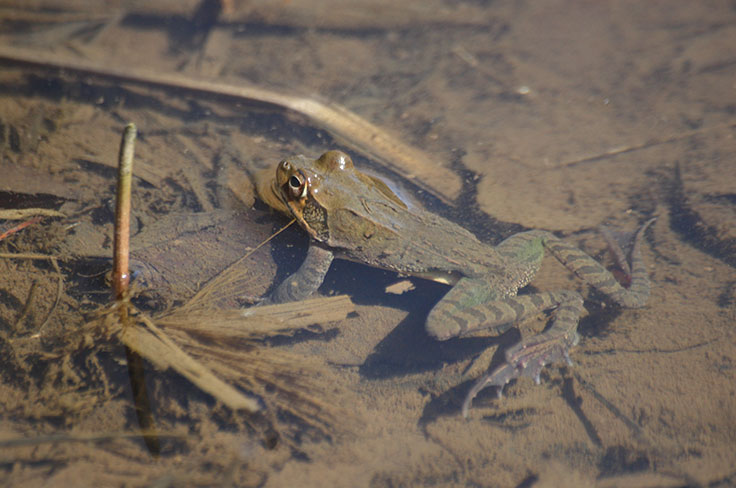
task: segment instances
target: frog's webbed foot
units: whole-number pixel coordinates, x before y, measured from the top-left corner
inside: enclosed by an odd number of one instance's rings
[[[618,282],[610,272],[581,250],[544,231],[531,231],[514,236],[518,240],[540,239],[544,245],[562,264],[620,305],[629,308],[643,307],[649,298],[650,284],[641,255],[640,244],[644,232],[657,218],[653,218],[644,223],[635,233],[620,233],[603,229],[603,234],[618,264],[628,276],[624,287]],[[539,374],[544,366],[554,362],[569,361],[568,350],[577,343],[576,329],[579,315],[583,312],[582,298],[575,292],[561,292],[571,294],[566,296],[551,294],[545,297],[560,304],[557,310],[555,320],[548,331],[524,340],[507,351],[505,363],[477,381],[466,397],[462,409],[463,415],[467,417],[472,400],[483,389],[489,386],[496,386],[500,395],[504,386],[513,379],[526,375],[539,383]]]
[[[624,285],[620,284],[608,270],[592,258],[579,249],[549,234],[544,236],[544,246],[564,265],[585,281],[607,296],[619,305],[628,308],[641,308],[647,303],[650,292],[650,284],[647,273],[646,267],[641,256],[640,245],[644,232],[655,219],[650,219],[645,223],[633,234],[618,233],[604,230],[604,235],[614,256],[627,275]]]
[[[633,278],[632,271],[634,261],[640,254],[639,248],[641,237],[646,230],[657,218],[655,217],[648,220],[634,232],[619,231],[603,226],[599,226],[599,231],[607,243],[610,252],[616,261],[616,263],[624,273],[627,281],[626,285],[630,284]]]
[[[472,401],[479,392],[489,386],[497,386],[499,398],[504,386],[512,380],[524,376],[532,378],[538,385],[540,381],[540,373],[545,365],[564,361],[570,365],[569,351],[578,341],[576,330],[579,317],[583,309],[583,301],[581,296],[574,292],[557,292],[565,294],[566,300],[562,301],[555,312],[555,319],[549,330],[524,340],[507,350],[505,363],[486,375],[478,379],[466,396],[462,408],[462,415],[467,418]]]

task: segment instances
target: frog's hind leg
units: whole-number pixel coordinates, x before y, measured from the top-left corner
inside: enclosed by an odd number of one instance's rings
[[[478,291],[478,283],[474,281],[460,281],[430,312],[426,322],[427,334],[438,340],[445,340],[456,337],[460,337],[481,331],[502,331],[512,324],[534,316],[543,311],[559,307],[570,302],[582,302],[582,298],[577,292],[566,290],[507,296],[500,298],[491,297],[486,301],[470,304],[468,295],[464,294],[466,283],[470,293]]]
[[[426,322],[427,332],[436,339],[441,340],[463,336],[482,330],[503,330],[506,326],[525,319],[545,310],[552,309],[569,300],[568,295],[573,292],[550,292],[517,296],[517,291],[528,284],[539,270],[545,251],[545,241],[555,236],[543,231],[531,231],[512,235],[497,246],[495,250],[505,261],[504,273],[492,274],[484,278],[462,278],[431,311]]]
[[[501,330],[507,326],[539,312],[557,306],[561,299],[552,295],[533,295],[516,296],[518,289],[527,285],[539,269],[544,255],[544,248],[542,240],[527,233],[522,233],[510,237],[494,248],[507,264],[505,273],[492,274],[484,278],[462,278],[431,311],[427,319],[426,326],[427,332],[436,339],[441,340],[463,336],[481,330]]]
[[[645,230],[655,219],[650,219],[633,235],[627,259],[630,272],[630,286],[626,288],[619,284],[609,271],[581,250],[544,231],[531,231],[512,236],[506,250],[498,249],[503,254],[517,252],[520,249],[535,249],[540,244],[569,269],[588,283],[607,295],[620,305],[633,308],[644,306],[649,296],[650,285],[639,247],[641,238]],[[569,361],[568,350],[577,343],[577,335],[576,331],[579,317],[582,312],[582,299],[576,292],[566,292],[576,295],[577,299],[570,298],[566,301],[560,301],[560,305],[557,309],[555,319],[549,330],[537,335],[523,340],[506,352],[506,362],[492,372],[479,379],[468,394],[464,402],[462,412],[466,418],[473,398],[485,387],[494,385],[499,387],[499,395],[502,387],[512,379],[527,375],[538,381],[539,373],[545,364],[562,360]],[[620,248],[621,244],[610,238],[609,245],[616,256],[625,256],[624,251]],[[525,242],[529,243],[526,248],[522,244]],[[516,262],[524,263],[523,259]]]
[[[556,259],[582,279],[609,297],[618,304],[627,308],[642,308],[648,300],[650,292],[650,283],[640,250],[640,242],[644,232],[656,219],[652,218],[646,222],[633,234],[614,233],[610,231],[603,232],[612,253],[627,274],[628,287],[621,286],[612,273],[578,248],[567,243],[546,232],[534,231],[544,235],[544,245]]]

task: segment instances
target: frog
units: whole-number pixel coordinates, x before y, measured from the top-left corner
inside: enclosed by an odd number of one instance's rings
[[[584,308],[584,299],[578,291],[566,289],[517,293],[531,282],[541,266],[543,256],[548,252],[573,273],[621,307],[640,308],[647,304],[651,287],[639,244],[644,232],[655,219],[648,220],[634,233],[605,233],[609,246],[624,271],[626,280],[622,283],[606,268],[580,249],[545,230],[528,230],[511,235],[495,246],[482,242],[467,229],[434,213],[406,203],[381,179],[358,170],[349,155],[339,150],[329,150],[316,159],[299,154],[279,161],[269,187],[272,194],[266,202],[294,219],[311,237],[305,260],[296,271],[275,287],[265,302],[279,303],[303,300],[317,291],[335,258],[349,260],[411,276],[437,281],[451,286],[448,291],[430,310],[425,323],[426,332],[436,340],[443,341],[479,333],[500,333],[517,323],[546,311],[553,311],[551,323],[544,331],[526,338],[505,351],[505,361],[476,380],[462,403],[462,415],[467,417],[473,399],[484,388],[496,385],[499,397],[505,385],[516,378],[531,377],[538,385],[541,372],[546,365],[559,362],[572,363],[568,352],[579,342],[578,323]]]

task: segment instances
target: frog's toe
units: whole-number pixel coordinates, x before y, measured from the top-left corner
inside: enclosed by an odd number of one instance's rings
[[[477,380],[467,395],[462,407],[462,415],[467,418],[472,401],[480,391],[490,386],[497,386],[499,398],[504,386],[512,380],[523,376],[530,377],[536,384],[540,384],[540,374],[545,366],[552,363],[562,362],[572,365],[568,352],[573,345],[577,344],[578,336],[574,332],[569,335],[556,335],[544,334],[530,338],[514,346],[506,352],[506,362],[490,373]]]
[[[505,363],[490,373],[485,375],[475,382],[473,386],[466,396],[462,406],[462,414],[464,418],[468,418],[471,405],[473,400],[480,391],[490,386],[497,386],[497,396],[499,399],[502,397],[503,387],[512,380],[520,376],[520,372],[512,364]]]

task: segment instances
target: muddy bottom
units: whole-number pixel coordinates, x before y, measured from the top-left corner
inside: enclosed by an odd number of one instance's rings
[[[736,14],[729,2],[547,2],[351,2],[264,5],[217,2],[148,6],[47,0],[28,5],[6,1],[0,9],[0,395],[0,475],[8,486],[733,486],[736,482],[736,198],[734,93]],[[317,156],[334,147],[350,153],[359,168],[383,179],[412,206],[424,207],[464,226],[491,246],[523,229],[548,229],[614,270],[598,225],[629,231],[656,215],[641,245],[652,288],[646,308],[620,309],[549,256],[527,291],[576,290],[586,298],[579,343],[570,351],[571,362],[546,366],[537,385],[528,377],[513,381],[502,390],[487,388],[476,397],[466,420],[459,411],[477,377],[503,363],[505,349],[547,327],[551,314],[543,313],[497,334],[434,341],[423,329],[428,312],[450,288],[347,261],[334,262],[314,301],[256,322],[241,314],[299,267],[310,241],[296,224],[266,242],[290,220],[256,198],[256,185],[290,154]],[[134,399],[125,346],[135,347],[110,293],[116,166],[122,129],[130,121],[137,125],[132,199],[132,321],[160,341],[144,355],[144,376],[132,380],[148,392],[146,406]],[[147,437],[140,434],[142,415],[151,423]]]

